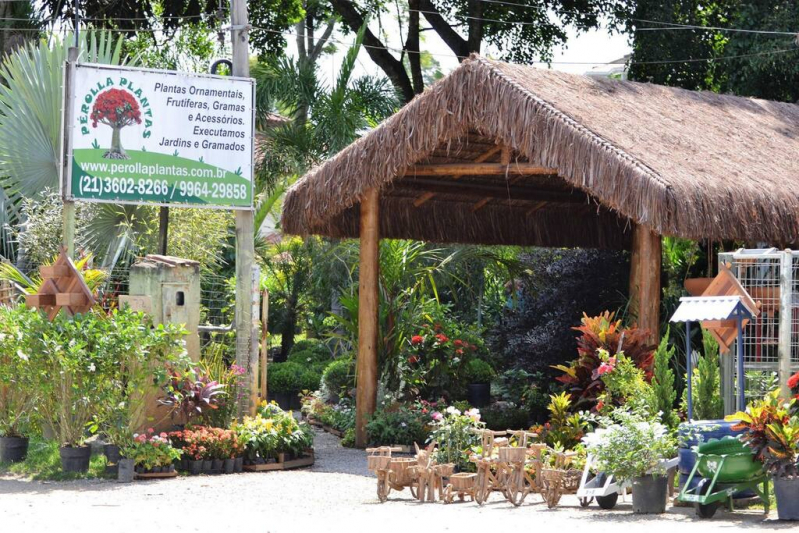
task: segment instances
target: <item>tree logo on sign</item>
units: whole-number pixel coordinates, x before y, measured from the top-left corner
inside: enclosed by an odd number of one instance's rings
[[[114,159],[130,159],[121,145],[120,135],[121,129],[134,123],[138,124],[142,123],[139,104],[132,94],[122,89],[111,88],[100,93],[95,100],[90,116],[92,127],[96,128],[98,124],[103,124],[112,128],[111,148],[103,154],[103,158]]]

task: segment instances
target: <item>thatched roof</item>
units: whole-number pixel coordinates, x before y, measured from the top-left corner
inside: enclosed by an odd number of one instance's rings
[[[390,118],[292,186],[284,202],[283,229],[288,233],[357,237],[359,197],[370,187],[379,187],[381,198],[381,237],[414,238],[437,242],[614,247],[628,246],[631,221],[648,226],[662,234],[694,238],[739,239],[780,244],[799,242],[799,106],[632,82],[597,79],[472,57]]]

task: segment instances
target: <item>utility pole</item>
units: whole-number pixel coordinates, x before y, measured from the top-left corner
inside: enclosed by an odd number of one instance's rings
[[[79,8],[79,0],[74,0],[74,45],[68,49],[67,64],[65,68],[63,81],[64,87],[62,136],[63,150],[63,159],[61,169],[61,187],[63,207],[62,214],[62,243],[67,252],[67,256],[71,259],[75,259],[75,251],[74,247],[75,235],[76,206],[74,200],[70,199],[70,193],[68,179],[71,149],[71,128],[73,120],[72,109],[72,102],[73,98],[72,87],[75,65],[79,55],[79,27],[80,23]]]
[[[258,335],[254,321],[253,306],[254,293],[253,289],[254,241],[254,213],[252,209],[235,211],[236,251],[236,301],[235,318],[236,340],[236,364],[247,370],[247,390],[240,395],[239,414],[250,413],[254,410],[252,391],[257,390],[258,368],[258,356],[257,349]],[[230,0],[232,56],[233,67],[232,74],[238,77],[249,77],[248,31],[249,27],[246,0]]]

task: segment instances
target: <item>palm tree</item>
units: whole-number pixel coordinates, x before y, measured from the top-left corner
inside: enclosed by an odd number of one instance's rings
[[[298,59],[283,56],[270,58],[257,64],[251,71],[257,83],[256,106],[259,125],[263,132],[261,153],[262,157],[257,166],[256,186],[260,193],[257,203],[256,228],[279,206],[283,193],[297,178],[314,165],[330,157],[352,142],[360,135],[393,113],[400,103],[388,79],[369,76],[353,78],[356,61],[363,39],[363,32],[360,32],[353,46],[347,51],[334,85],[330,87],[320,80],[315,56],[303,56]],[[291,120],[279,127],[266,128],[266,121],[276,108]]]
[[[18,222],[18,204],[21,197],[38,198],[47,189],[58,190],[59,186],[63,72],[69,46],[75,40],[68,34],[61,40],[54,38],[50,44],[44,41],[23,47],[4,58],[0,71],[4,83],[0,85],[0,199],[0,239],[3,255],[8,258],[15,256],[6,228]],[[96,228],[89,236],[98,250],[102,250],[104,258],[119,256],[119,247],[127,245],[129,241],[124,235],[130,227],[124,223],[132,218],[130,210],[111,205],[104,205],[99,208],[91,226]],[[123,55],[123,37],[114,40],[109,32],[83,32],[78,42],[79,57],[82,62],[118,65],[135,63]]]

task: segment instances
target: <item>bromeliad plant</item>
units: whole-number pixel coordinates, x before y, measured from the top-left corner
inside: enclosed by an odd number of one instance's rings
[[[160,404],[168,408],[173,418],[178,418],[188,425],[197,420],[205,420],[209,418],[211,412],[219,408],[219,402],[226,393],[225,386],[213,380],[198,366],[191,366],[186,370],[174,369],[170,370],[170,378],[164,389],[165,396],[158,400]]]
[[[761,461],[768,472],[777,477],[791,477],[799,475],[799,467],[796,463],[799,459],[799,416],[796,412],[796,398],[792,398],[786,403],[779,396],[779,390],[774,390],[761,399],[749,404],[745,412],[739,412],[728,416],[727,420],[739,422],[732,429],[746,431],[741,438],[753,451],[757,460]]]

